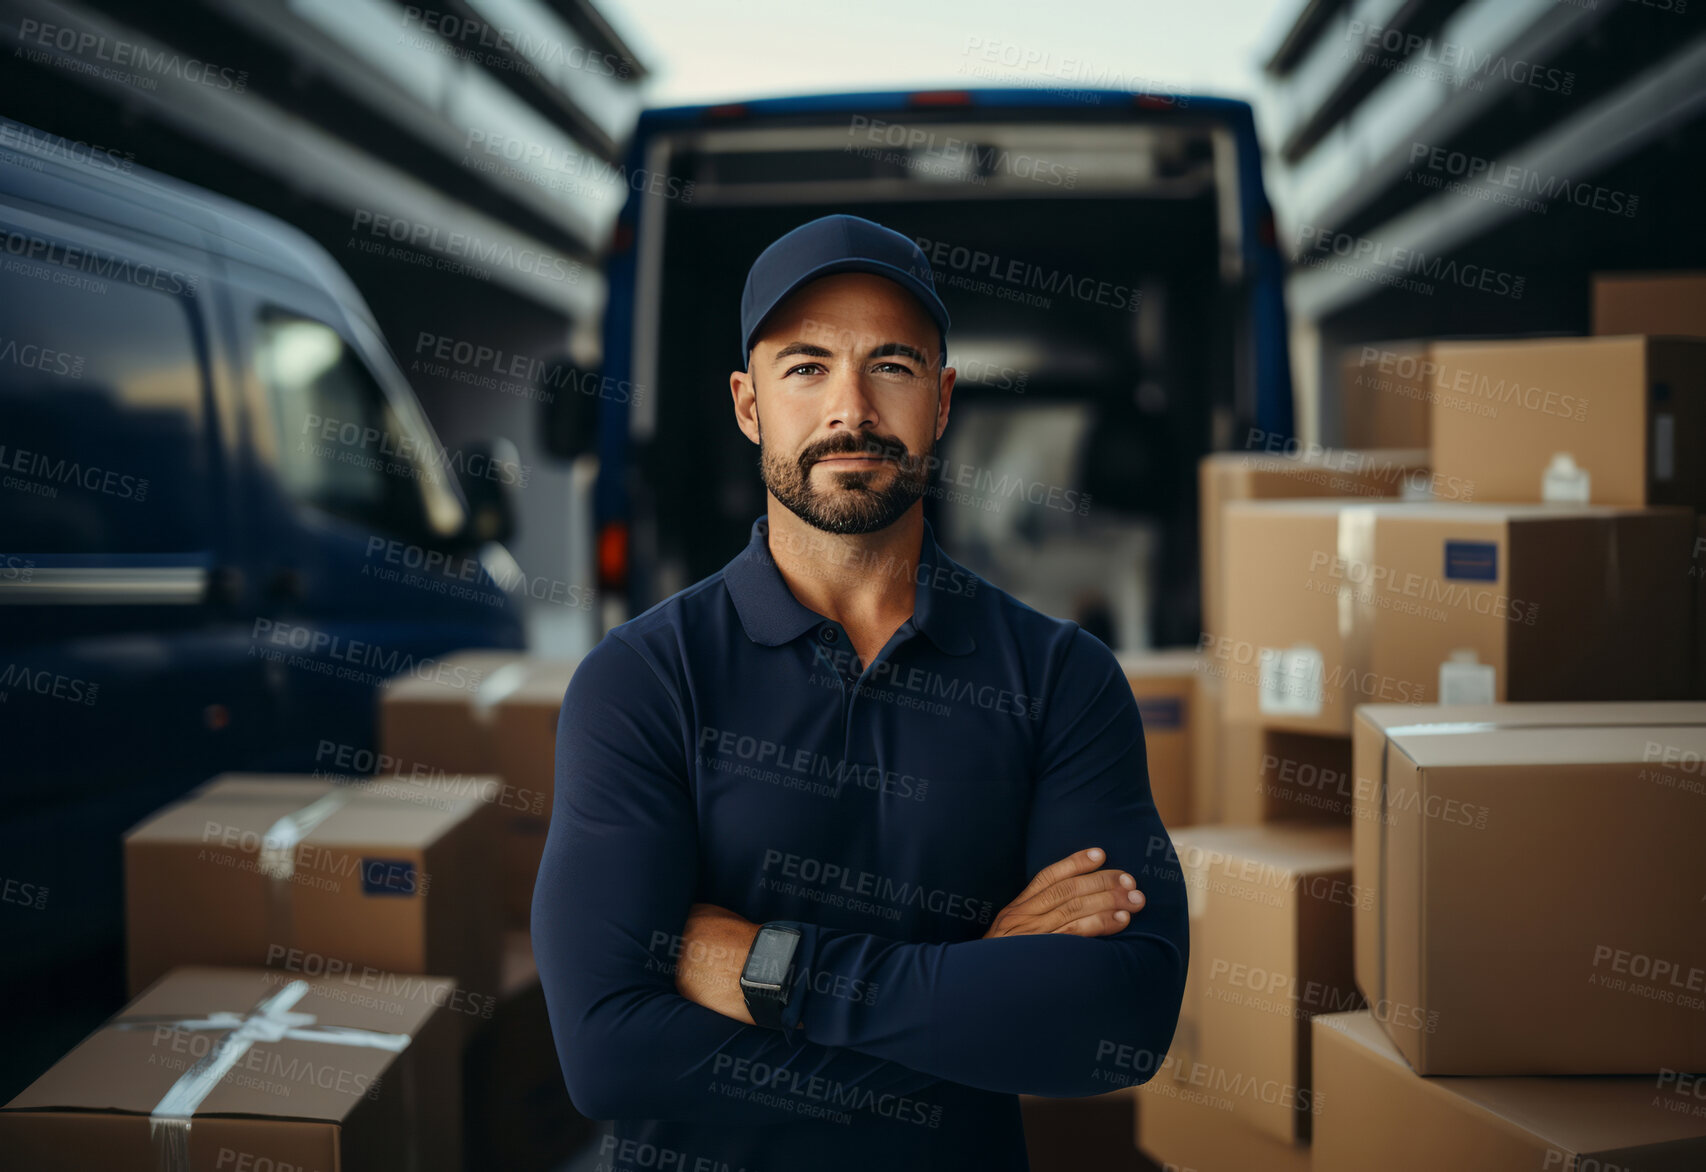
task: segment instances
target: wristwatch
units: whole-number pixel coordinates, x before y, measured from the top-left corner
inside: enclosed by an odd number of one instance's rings
[[[783,1028],[782,1015],[789,1002],[793,982],[792,963],[802,935],[798,929],[767,924],[761,928],[750,949],[740,977],[741,988],[748,1011],[757,1025],[779,1030]]]

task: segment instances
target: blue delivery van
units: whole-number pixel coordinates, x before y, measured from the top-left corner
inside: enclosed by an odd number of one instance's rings
[[[221,770],[372,772],[377,688],[391,675],[454,675],[442,657],[459,648],[524,646],[521,600],[504,542],[511,528],[514,448],[503,441],[444,450],[360,294],[324,248],[280,219],[21,123],[0,120],[0,747],[0,983],[112,956],[119,946],[121,833],[154,809]]]
[[[953,323],[947,361],[959,371],[950,425],[938,452],[925,514],[954,556],[1040,610],[1075,619],[1118,648],[1194,644],[1198,638],[1197,463],[1206,452],[1254,445],[1281,451],[1294,437],[1281,252],[1277,248],[1251,109],[1242,101],[1155,92],[1029,87],[836,94],[645,110],[623,163],[629,194],[609,251],[602,382],[624,394],[558,397],[547,426],[547,444],[561,456],[597,453],[595,556],[606,625],[619,622],[718,569],[747,542],[747,526],[765,507],[753,448],[732,422],[727,375],[739,365],[738,304],[747,267],[767,244],[796,225],[833,211],[862,215],[912,236],[930,258]]]

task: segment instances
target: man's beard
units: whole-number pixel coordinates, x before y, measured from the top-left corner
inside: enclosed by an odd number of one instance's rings
[[[766,488],[788,509],[814,528],[838,534],[867,534],[887,528],[925,494],[936,442],[934,436],[923,454],[912,454],[897,437],[867,433],[857,436],[844,432],[805,449],[797,458],[789,459],[765,445],[759,420],[759,469]],[[823,489],[815,487],[810,480],[813,465],[825,456],[865,453],[891,460],[892,474],[879,467],[827,471],[833,486]],[[871,487],[887,475],[886,487]]]

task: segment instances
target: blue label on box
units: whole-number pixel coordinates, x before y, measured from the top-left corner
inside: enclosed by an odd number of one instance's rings
[[[1151,731],[1175,730],[1184,727],[1183,701],[1180,697],[1151,697],[1137,700],[1144,728]]]
[[[1445,545],[1445,557],[1444,576],[1448,579],[1496,582],[1498,577],[1497,546],[1491,542],[1447,541]]]
[[[363,894],[370,896],[413,896],[419,892],[413,860],[402,860],[363,858],[360,870]]]

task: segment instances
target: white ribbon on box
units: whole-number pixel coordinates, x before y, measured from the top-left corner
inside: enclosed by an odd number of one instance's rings
[[[308,981],[293,980],[245,1014],[217,1010],[200,1019],[180,1019],[167,1015],[145,1015],[120,1019],[112,1023],[114,1029],[167,1028],[179,1030],[229,1030],[214,1047],[179,1077],[151,1113],[150,1133],[158,1155],[161,1172],[190,1172],[189,1133],[194,1112],[256,1043],[275,1043],[285,1039],[380,1049],[399,1054],[410,1044],[411,1035],[386,1033],[357,1027],[314,1026],[316,1015],[292,1012],[293,1007],[311,990]],[[409,1145],[413,1157],[412,1127]]]

